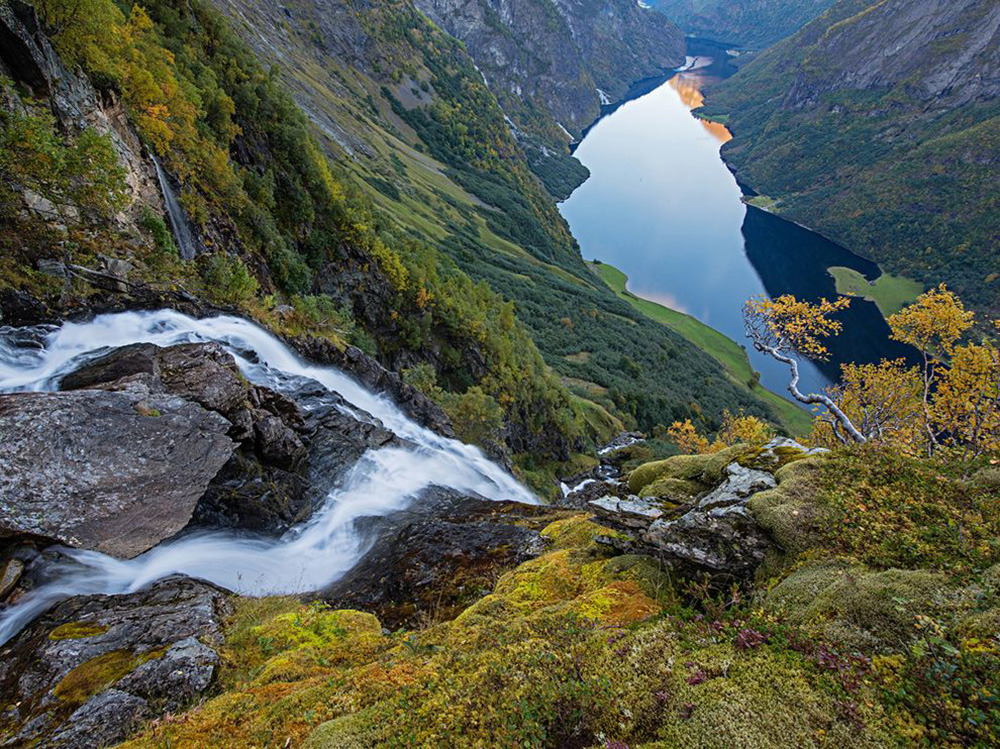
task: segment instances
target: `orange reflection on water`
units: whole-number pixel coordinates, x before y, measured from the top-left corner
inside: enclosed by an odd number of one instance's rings
[[[704,97],[701,90],[705,82],[705,78],[695,73],[681,73],[674,76],[669,82],[671,86],[679,95],[685,106],[692,110],[702,107],[704,103]],[[733,136],[725,125],[717,122],[712,122],[698,118],[702,125],[709,134],[723,144],[731,140]]]

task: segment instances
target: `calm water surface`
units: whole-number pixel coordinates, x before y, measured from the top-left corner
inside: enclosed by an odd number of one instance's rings
[[[589,130],[575,152],[593,175],[560,206],[586,258],[606,261],[627,273],[631,292],[691,315],[742,344],[746,343],[741,313],[743,301],[753,295],[791,293],[810,300],[837,295],[827,267],[850,266],[872,280],[880,274],[877,266],[812,232],[743,203],[741,189],[718,153],[730,134],[723,126],[697,120],[690,111],[701,104],[701,90],[719,71],[710,58],[690,59],[698,68],[684,72],[614,110]],[[889,329],[874,304],[855,298],[843,316],[844,332],[830,343],[831,362],[803,366],[803,388],[822,388],[836,378],[842,361],[875,361],[883,357],[906,355],[906,350],[888,339]],[[751,360],[768,388],[784,393],[787,382],[787,368],[751,350]]]

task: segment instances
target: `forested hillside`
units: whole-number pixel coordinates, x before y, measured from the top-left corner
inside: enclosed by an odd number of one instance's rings
[[[1000,304],[998,253],[1000,237],[1000,6],[989,0],[882,0],[840,0],[825,14],[791,38],[775,46],[710,93],[706,114],[727,117],[737,137],[722,150],[744,184],[776,201],[773,210],[816,229],[896,273],[927,283],[945,281],[981,309],[996,310]]]
[[[684,31],[696,36],[757,50],[762,49],[795,32],[830,7],[834,0],[654,0],[651,5],[670,19]]]

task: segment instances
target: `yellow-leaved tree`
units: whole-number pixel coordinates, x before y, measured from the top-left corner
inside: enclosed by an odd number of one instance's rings
[[[972,312],[966,311],[960,299],[943,284],[921,295],[916,302],[887,318],[894,339],[911,346],[920,352],[923,359],[921,400],[924,414],[924,429],[927,439],[928,450],[938,443],[931,404],[939,374],[954,353],[956,344],[972,325],[974,316]]]
[[[963,343],[973,326],[974,314],[966,310],[960,299],[942,284],[921,295],[914,303],[888,318],[893,338],[915,348],[922,358],[922,365],[912,366],[902,359],[874,364],[844,364],[840,382],[820,394],[804,395],[798,391],[798,369],[795,357],[824,358],[827,354],[822,340],[840,331],[840,324],[828,316],[847,305],[845,300],[812,304],[785,295],[774,300],[759,298],[748,300],[745,309],[746,328],[756,348],[789,365],[793,377],[788,388],[799,401],[825,407],[817,416],[811,436],[811,443],[831,447],[852,442],[875,442],[912,455],[942,453],[942,457],[968,463],[985,454],[1000,454],[1000,349],[990,340]]]
[[[842,368],[841,382],[826,391],[868,441],[891,445],[906,453],[916,453],[922,441],[926,422],[922,405],[922,376],[916,367],[908,366],[904,360],[882,361],[877,364],[845,364]],[[809,440],[815,446],[834,447],[844,442],[839,421],[828,412],[817,414]]]
[[[709,448],[709,441],[703,436],[698,434],[696,429],[689,418],[682,422],[678,421],[673,422],[666,432],[666,438],[675,443],[683,454],[694,454],[707,452]]]
[[[797,299],[792,295],[783,295],[773,300],[761,295],[750,299],[744,304],[744,321],[747,334],[756,349],[787,365],[792,375],[787,388],[794,398],[805,405],[823,405],[836,427],[831,431],[840,443],[865,443],[867,439],[841,407],[826,393],[802,393],[798,387],[800,376],[797,356],[824,361],[829,354],[823,340],[839,333],[843,325],[832,318],[833,314],[848,307],[851,301],[845,297],[830,301],[824,298],[815,304]]]
[[[711,447],[712,451],[718,451],[737,444],[743,444],[755,446],[763,445],[771,440],[775,435],[774,431],[768,423],[755,416],[745,414],[742,410],[736,415],[727,410],[724,413],[722,426],[719,430]]]

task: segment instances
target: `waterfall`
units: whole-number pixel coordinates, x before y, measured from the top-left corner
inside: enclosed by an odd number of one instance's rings
[[[48,571],[50,581],[28,592],[17,603],[0,611],[0,645],[55,602],[73,595],[130,593],[174,573],[203,579],[245,595],[295,594],[318,590],[347,572],[367,550],[365,541],[355,529],[355,521],[363,517],[384,516],[404,508],[431,485],[494,499],[537,503],[536,497],[474,447],[441,436],[415,423],[386,397],[371,392],[337,369],[306,363],[278,339],[249,321],[227,315],[199,320],[168,310],[153,312],[129,312],[97,316],[93,321],[26,330],[0,328],[0,392],[56,390],[62,377],[115,347],[144,342],[165,346],[183,342],[216,341],[227,348],[248,380],[278,388],[285,380],[307,378],[340,395],[353,406],[378,418],[388,429],[413,444],[413,448],[389,447],[368,451],[331,491],[311,519],[278,538],[256,538],[220,530],[202,531],[164,542],[134,559],[120,560],[92,551],[65,549],[65,559]],[[37,345],[24,345],[33,335]]]
[[[190,227],[188,220],[181,207],[158,158],[155,154],[151,154],[171,227],[181,258],[188,260],[193,259],[197,253],[197,244]]]

